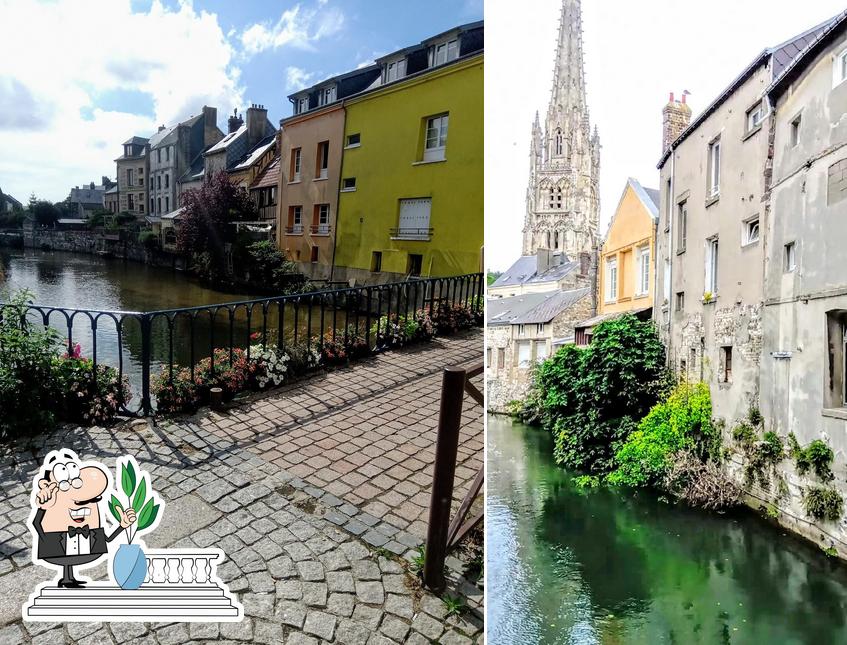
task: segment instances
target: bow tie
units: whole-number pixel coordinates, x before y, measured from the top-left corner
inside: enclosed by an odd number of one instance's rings
[[[68,533],[69,537],[74,538],[77,534],[81,534],[84,538],[88,538],[90,533],[89,527],[87,525],[82,527],[68,526]]]

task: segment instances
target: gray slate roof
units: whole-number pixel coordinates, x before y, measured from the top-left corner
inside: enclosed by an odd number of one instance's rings
[[[566,291],[555,291],[522,295],[505,298],[489,298],[486,303],[487,325],[496,326],[519,324],[547,323],[580,300],[590,294],[591,290],[587,288]]]
[[[537,263],[538,259],[536,255],[528,255],[522,256],[490,286],[494,287],[502,287],[514,285],[539,283],[557,281],[574,270],[579,266],[577,262],[571,262],[561,253],[556,253],[564,261],[560,264],[552,266],[542,273],[537,273]]]

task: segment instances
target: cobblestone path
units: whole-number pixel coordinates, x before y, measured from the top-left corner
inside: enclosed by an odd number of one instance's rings
[[[482,642],[482,591],[463,576],[461,563],[451,557],[447,575],[452,593],[466,597],[468,612],[448,617],[445,603],[420,587],[407,562],[425,535],[442,368],[482,361],[482,333],[477,331],[418,347],[389,353],[305,380],[240,404],[225,413],[204,412],[197,416],[153,426],[138,422],[109,428],[67,428],[16,446],[0,461],[0,516],[0,643],[127,643],[242,642],[302,644],[461,643]],[[244,606],[245,618],[242,623],[22,623],[19,609],[35,586],[53,575],[44,567],[31,565],[29,519],[31,481],[47,450],[61,446],[71,447],[83,458],[97,458],[113,468],[115,457],[129,453],[151,474],[153,488],[167,501],[160,527],[145,540],[150,547],[221,547],[228,557],[217,571]],[[483,410],[466,397],[456,482],[457,504],[483,461]],[[95,579],[106,578],[105,564],[84,573]]]

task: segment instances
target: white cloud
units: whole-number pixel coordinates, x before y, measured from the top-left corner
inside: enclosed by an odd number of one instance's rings
[[[0,23],[5,26],[0,44],[0,130],[3,143],[0,147],[0,188],[24,201],[32,191],[53,201],[65,198],[71,186],[116,173],[113,159],[121,154],[120,144],[133,135],[148,136],[159,123],[170,124],[199,112],[203,104],[218,107],[221,120],[231,108],[243,104],[243,88],[239,85],[240,71],[234,62],[235,52],[214,15],[195,9],[189,0],[182,1],[177,9],[168,9],[155,0],[148,13],[134,13],[129,0],[92,0],[83,6],[74,0],[58,0],[44,5],[32,0],[0,0]],[[102,96],[128,92],[150,96],[145,108],[129,105],[110,110],[103,109]]]
[[[296,91],[305,88],[309,86],[314,75],[301,68],[293,66],[288,66],[285,71],[286,79],[286,91]]]
[[[344,25],[344,14],[337,8],[327,6],[327,0],[319,0],[317,8],[305,9],[299,3],[290,9],[285,10],[274,25],[269,22],[252,24],[241,33],[241,41],[245,55],[252,55],[270,49],[277,49],[284,46],[291,46],[303,49],[312,49],[315,42],[338,33]]]

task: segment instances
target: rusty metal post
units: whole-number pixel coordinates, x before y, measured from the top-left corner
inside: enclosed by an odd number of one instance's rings
[[[467,375],[464,369],[452,367],[444,370],[443,376],[433,480],[423,575],[425,585],[436,592],[442,591],[445,586],[444,569],[447,547],[447,537],[450,518],[464,390]]]

